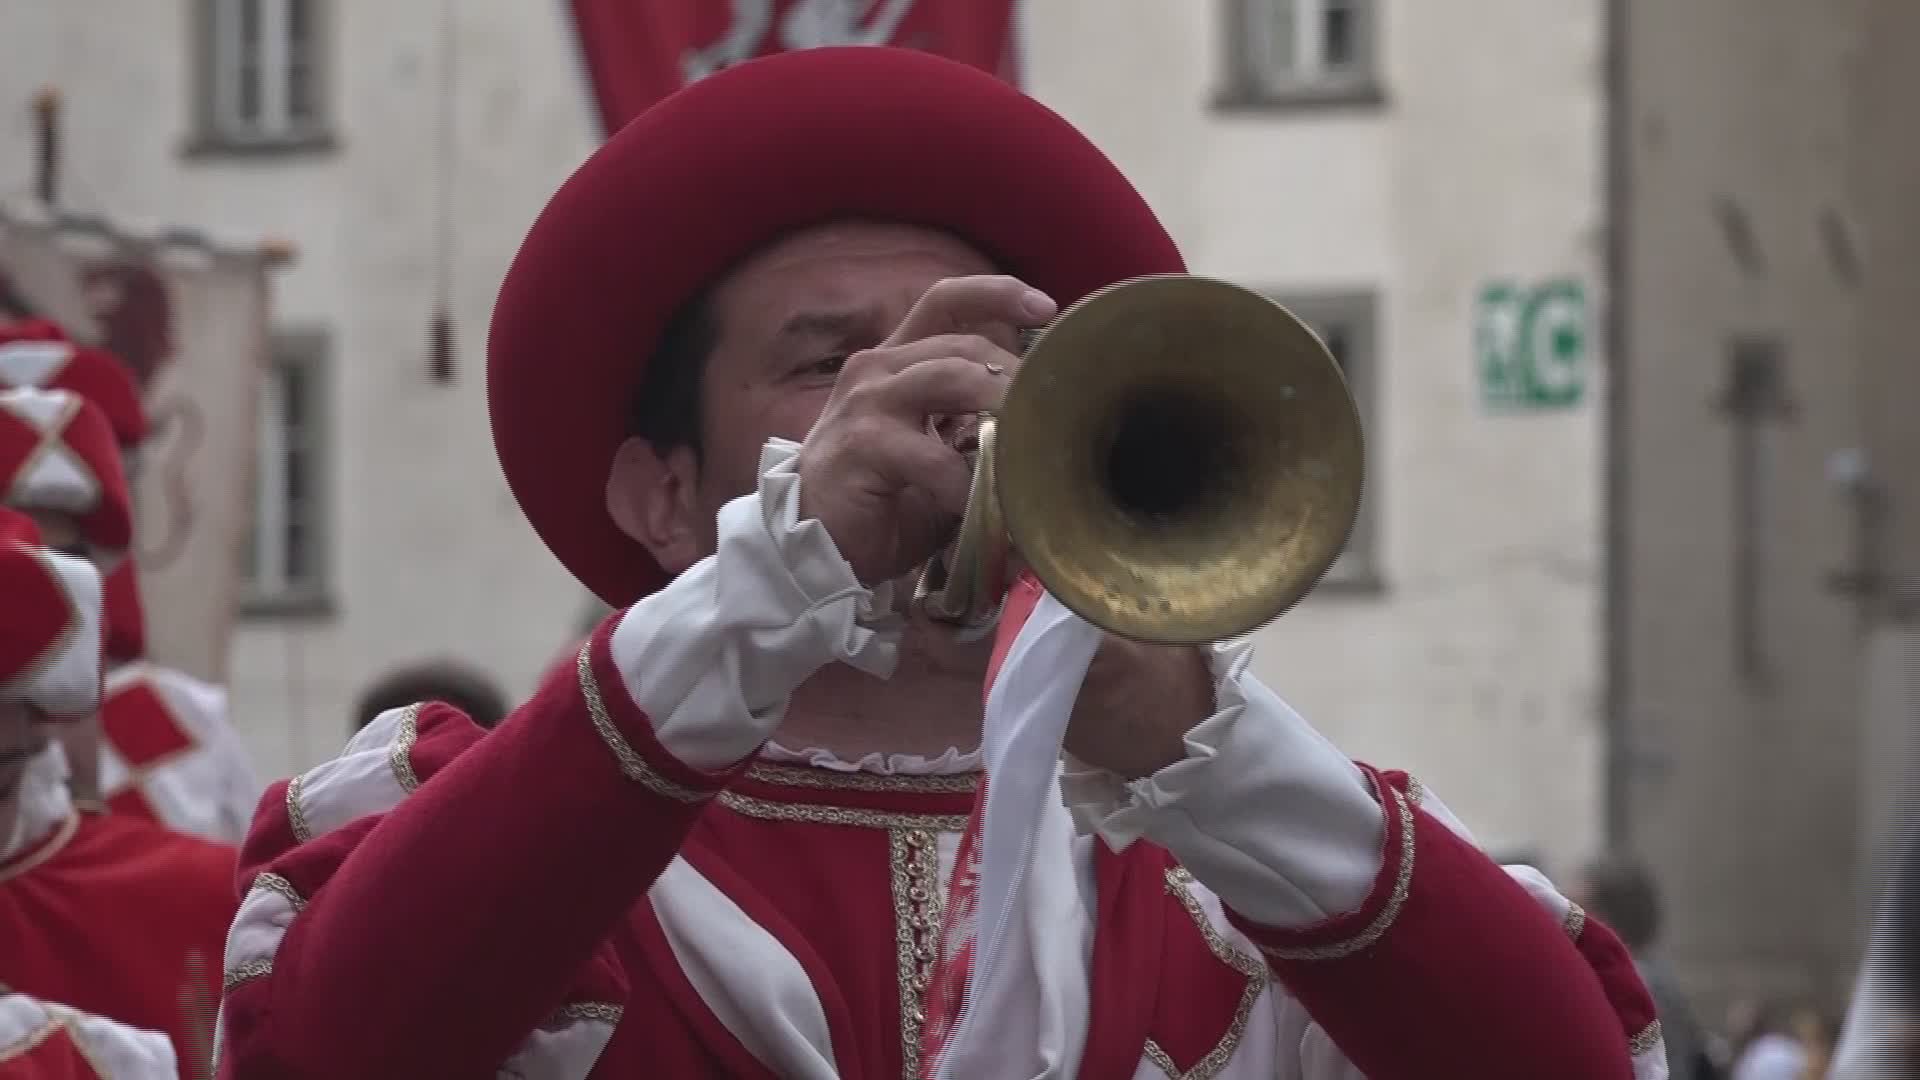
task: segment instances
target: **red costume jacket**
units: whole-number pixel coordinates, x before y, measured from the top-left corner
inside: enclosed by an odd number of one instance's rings
[[[186,1078],[204,1075],[194,1064],[208,1062],[220,990],[219,958],[236,905],[232,888],[233,849],[177,834],[135,818],[75,814],[64,790],[64,759],[51,747],[34,764],[22,789],[20,838],[0,860],[0,982],[15,991],[169,1037]]]
[[[795,487],[774,466],[760,493],[722,512],[719,554],[600,628],[571,669],[551,674],[534,699],[489,735],[444,705],[395,710],[367,726],[337,759],[271,789],[242,853],[243,902],[227,950],[220,1075],[234,1080],[354,1077],[839,1077],[884,1080],[916,1076],[942,899],[976,782],[962,754],[927,763],[879,756],[851,763],[764,746],[794,685],[831,659],[881,670],[887,637],[861,618],[885,606],[855,585],[817,524],[798,522]],[[1030,1011],[1049,1075],[1347,1080],[1470,1076],[1483,1080],[1654,1080],[1665,1071],[1653,1006],[1618,941],[1529,870],[1496,867],[1417,783],[1350,763],[1236,664],[1225,665],[1218,714],[1189,734],[1192,757],[1102,800],[1083,776],[1062,790],[1088,824],[1045,861],[1052,907],[1028,911],[1043,979]]]

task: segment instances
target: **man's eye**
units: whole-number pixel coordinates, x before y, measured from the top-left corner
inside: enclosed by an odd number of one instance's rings
[[[802,366],[798,371],[799,375],[807,377],[821,376],[828,377],[837,376],[844,366],[848,359],[848,355],[837,355],[831,357],[823,358],[812,361]]]

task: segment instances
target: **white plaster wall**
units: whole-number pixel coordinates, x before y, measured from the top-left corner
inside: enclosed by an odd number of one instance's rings
[[[500,477],[487,434],[482,377],[485,326],[497,285],[522,234],[551,191],[594,145],[591,117],[559,4],[462,0],[453,56],[459,85],[454,299],[461,378],[448,388],[426,378],[427,327],[433,288],[435,90],[445,58],[436,4],[340,0],[333,14],[338,149],[328,154],[257,159],[187,159],[179,151],[190,132],[191,26],[187,4],[134,0],[0,0],[0,190],[23,191],[29,184],[32,138],[26,103],[40,86],[59,85],[66,99],[66,199],[78,207],[292,240],[300,257],[277,281],[276,314],[281,325],[321,325],[333,334],[333,547],[338,617],[330,620],[244,622],[233,645],[233,710],[265,773],[275,776],[331,752],[345,739],[351,703],[367,682],[395,663],[434,655],[456,656],[494,673],[513,694],[524,693],[563,641],[583,596],[523,523]]]
[[[1389,103],[1383,110],[1222,115],[1209,109],[1217,65],[1216,3],[1193,0],[1035,0],[1026,13],[1030,88],[1098,139],[1144,188],[1200,271],[1280,289],[1376,288],[1384,321],[1373,463],[1387,591],[1315,598],[1265,633],[1262,673],[1356,756],[1417,770],[1493,844],[1533,847],[1561,860],[1586,852],[1598,835],[1598,385],[1580,412],[1529,418],[1489,418],[1478,411],[1470,349],[1472,296],[1486,276],[1597,275],[1600,32],[1598,0],[1392,0],[1385,13]],[[279,282],[280,320],[329,327],[337,347],[334,414],[342,440],[334,472],[339,618],[328,623],[248,623],[235,641],[235,708],[266,772],[277,774],[329,751],[342,739],[353,695],[390,663],[444,653],[479,662],[521,694],[562,642],[581,596],[517,516],[488,448],[480,373],[487,308],[515,244],[551,189],[593,145],[592,123],[567,29],[555,4],[462,0],[454,52],[460,89],[455,297],[462,379],[450,389],[427,383],[423,356],[432,282],[434,88],[444,59],[435,5],[341,0],[335,21],[340,149],[329,156],[245,162],[185,160],[189,27],[183,5],[139,0],[0,0],[0,189],[28,184],[26,100],[44,83],[68,93],[68,196],[82,206],[291,238],[301,259]]]
[[[1369,498],[1377,499],[1386,590],[1377,596],[1322,593],[1263,632],[1260,673],[1356,757],[1418,772],[1493,847],[1538,850],[1558,870],[1599,843],[1601,742],[1599,737],[1601,381],[1577,412],[1494,417],[1480,410],[1472,349],[1472,302],[1486,278],[1582,276],[1598,305],[1602,157],[1601,6],[1596,0],[1388,0],[1384,22],[1385,108],[1225,114],[1208,107],[1221,72],[1217,3],[1146,0],[1047,0],[1028,6],[1029,86],[1088,132],[1127,169],[1183,244],[1193,270],[1281,289],[1377,289],[1383,318]]]

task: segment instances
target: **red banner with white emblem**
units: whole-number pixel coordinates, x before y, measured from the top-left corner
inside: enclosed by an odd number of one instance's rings
[[[568,0],[605,131],[614,132],[647,107],[686,84],[747,59],[783,51],[839,45],[888,45],[917,49],[967,63],[1017,83],[1016,0],[645,0]]]

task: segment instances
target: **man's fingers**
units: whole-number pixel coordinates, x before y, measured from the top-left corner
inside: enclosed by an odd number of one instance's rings
[[[1020,359],[981,335],[955,333],[939,335],[896,346],[881,347],[857,353],[849,358],[841,375],[842,384],[855,385],[881,377],[896,374],[920,362],[945,358],[964,358],[984,366],[998,367],[1011,372]]]
[[[965,458],[952,448],[920,432],[897,428],[888,430],[869,451],[876,468],[893,484],[900,488],[914,488],[926,492],[940,511],[957,517],[964,511],[971,490],[972,472]]]
[[[1010,374],[1004,367],[980,363],[970,359],[950,356],[920,361],[890,377],[867,384],[861,390],[876,410],[906,419],[924,434],[927,417],[969,414],[995,411],[1000,405],[1010,383]]]
[[[971,332],[997,326],[1019,330],[1042,326],[1057,313],[1057,304],[1043,293],[1010,276],[996,275],[943,279],[927,290],[885,344],[894,345],[943,334]]]

